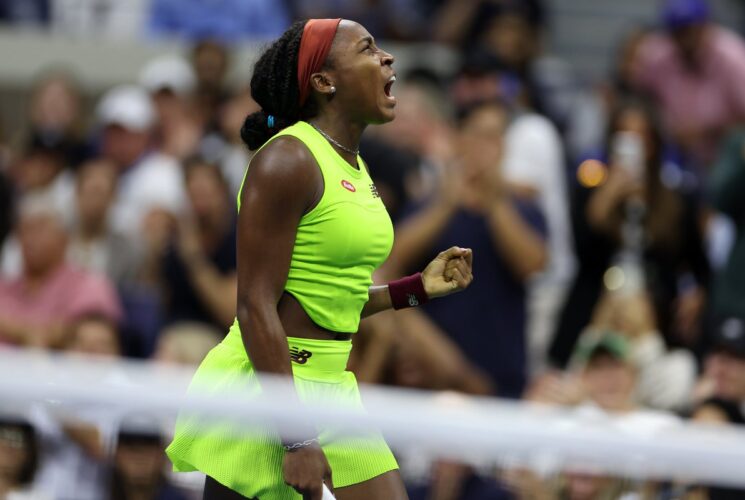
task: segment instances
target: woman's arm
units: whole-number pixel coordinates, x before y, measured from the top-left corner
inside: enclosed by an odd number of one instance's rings
[[[548,259],[545,241],[522,217],[514,207],[511,200],[505,197],[499,197],[492,205],[488,219],[495,246],[516,277],[522,281],[526,280],[533,274],[543,270]]]
[[[286,333],[279,319],[277,305],[283,293],[289,270],[297,230],[301,217],[320,199],[318,188],[323,186],[319,170],[315,168],[310,153],[292,137],[278,139],[255,156],[248,171],[241,196],[241,205],[237,225],[237,316],[246,350],[256,371],[292,376]]]
[[[442,252],[431,262],[427,266],[421,274],[422,284],[427,297],[431,299],[448,295],[467,288],[473,279],[472,270],[472,250],[456,247],[452,247]],[[362,311],[362,318],[390,309],[394,306],[390,293],[389,285],[369,287],[369,299]]]
[[[292,370],[286,333],[280,320],[277,308],[287,279],[298,226],[302,216],[320,201],[324,183],[310,152],[294,137],[280,137],[253,157],[241,194],[241,206],[238,218],[237,251],[237,316],[245,349],[257,373],[273,373],[292,381]],[[309,498],[320,498],[321,480],[331,485],[331,470],[317,440],[313,444],[317,431],[310,423],[305,429],[295,428],[297,435],[310,437],[300,448],[285,453],[282,467],[285,482]],[[303,410],[298,399],[298,412]]]

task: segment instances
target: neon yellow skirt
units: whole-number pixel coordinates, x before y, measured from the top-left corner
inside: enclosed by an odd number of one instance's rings
[[[282,472],[283,450],[277,435],[269,431],[239,435],[225,431],[224,427],[207,427],[197,418],[181,415],[177,422],[173,440],[166,451],[174,466],[175,471],[183,472],[199,470],[222,484],[247,497],[263,500],[300,500],[301,496],[284,483]],[[327,341],[293,338],[287,338],[294,360],[292,364],[296,390],[302,401],[327,400],[331,398],[346,406],[362,407],[357,383],[353,373],[345,370],[351,347],[351,341]],[[334,487],[338,488],[362,482],[399,467],[395,458],[380,434],[374,431],[365,431],[362,443],[357,432],[354,439],[345,438],[332,429],[319,428],[319,440],[332,470]],[[260,391],[253,366],[247,356],[238,328],[234,325],[227,337],[207,355],[193,378],[190,390],[217,392],[239,388]]]

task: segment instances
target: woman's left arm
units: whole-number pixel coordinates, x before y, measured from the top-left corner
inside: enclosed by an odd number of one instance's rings
[[[440,253],[425,269],[421,274],[421,279],[423,287],[428,299],[445,296],[463,290],[468,287],[473,279],[472,268],[472,261],[473,257],[472,250],[457,247],[453,247]],[[389,285],[378,285],[369,287],[369,298],[362,311],[362,318],[393,308],[394,302],[391,296]]]

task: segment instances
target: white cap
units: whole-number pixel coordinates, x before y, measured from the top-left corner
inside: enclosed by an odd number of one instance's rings
[[[98,119],[101,125],[119,125],[129,130],[136,131],[145,131],[151,128],[155,121],[155,114],[150,97],[146,91],[137,85],[120,85],[106,92],[99,102],[97,109]]]
[[[196,77],[193,69],[189,63],[181,57],[175,56],[162,56],[154,59],[147,63],[140,73],[139,78],[140,84],[151,93],[166,89],[170,90],[177,94],[182,95],[190,93],[194,88],[196,84]]]

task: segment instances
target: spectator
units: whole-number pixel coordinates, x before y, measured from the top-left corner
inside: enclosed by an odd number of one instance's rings
[[[84,142],[82,134],[83,119],[81,90],[72,75],[62,70],[50,70],[45,73],[35,82],[31,97],[29,109],[30,135],[36,143],[50,148],[54,147],[60,152],[63,159],[63,164],[68,168],[75,169],[87,154],[87,147]]]
[[[699,397],[715,397],[733,402],[742,408],[745,403],[745,320],[740,317],[728,317],[720,322],[715,329],[712,340],[712,348],[705,360],[705,368],[703,376],[704,386],[699,392]]]
[[[203,126],[194,108],[194,92],[196,85],[196,77],[189,62],[180,56],[162,56],[149,61],[140,72],[139,82],[141,86],[149,92],[155,107],[157,118],[157,128],[158,150],[170,156],[182,160],[197,153],[199,149]]]
[[[67,344],[68,352],[103,358],[117,358],[121,356],[122,352],[121,340],[117,325],[108,318],[98,314],[90,314],[80,318],[73,324]]]
[[[187,163],[185,174],[190,210],[179,222],[176,240],[168,248],[162,262],[162,285],[165,296],[167,322],[190,320],[212,324],[224,330],[234,321],[237,288],[236,259],[235,207],[226,183],[217,167],[197,159]]]
[[[165,475],[166,456],[164,452],[165,444],[161,435],[155,431],[148,431],[133,425],[130,430],[131,422],[125,420],[119,432],[113,459],[113,466],[109,499],[114,500],[185,500],[185,496],[169,483]]]
[[[712,297],[712,309],[716,315],[721,316],[742,314],[745,309],[745,200],[742,195],[745,183],[745,128],[733,132],[723,147],[720,156],[711,173],[709,184],[709,197],[714,208],[732,219],[735,223],[736,241],[730,252],[726,265],[716,277]]]
[[[82,405],[68,405],[52,400],[45,400],[34,405],[31,413],[33,425],[39,430],[42,449],[42,461],[37,481],[45,490],[54,492],[56,500],[98,500],[105,497],[108,474],[106,465],[111,453],[117,412],[108,407],[94,404]],[[66,352],[101,361],[117,360],[121,353],[120,339],[117,325],[108,316],[93,312],[81,316],[70,326],[65,345]],[[121,383],[122,374],[118,373],[112,377]]]
[[[93,160],[83,165],[79,170],[77,177],[76,204],[76,218],[75,225],[71,233],[68,251],[68,259],[74,264],[91,272],[108,276],[111,281],[118,285],[134,281],[137,276],[140,258],[133,242],[111,228],[110,209],[114,202],[117,184],[117,173],[115,167],[105,160]]]
[[[45,193],[54,198],[59,207],[63,209],[70,206],[74,193],[74,178],[71,172],[65,170],[67,166],[64,147],[57,143],[45,143],[44,138],[38,135],[33,135],[23,153],[11,168],[11,172],[15,186],[20,193]],[[65,214],[71,216],[69,211]]]
[[[728,317],[718,322],[712,336],[712,348],[707,357],[698,396],[701,400],[693,412],[692,418],[697,421],[711,423],[725,423],[742,425],[745,421],[745,321],[741,316],[736,317]],[[745,491],[718,487],[707,487],[707,492],[709,500],[733,500],[744,497]]]
[[[667,128],[689,156],[695,166],[703,170],[713,160],[720,142],[729,128],[745,118],[745,92],[741,84],[745,76],[745,46],[739,35],[711,22],[707,0],[666,0],[662,13],[666,31],[647,36],[637,48],[632,73],[636,87],[651,94],[661,108]]]
[[[67,239],[64,223],[55,205],[43,197],[29,196],[22,200],[19,211],[18,238],[23,258],[22,276],[12,280],[0,281],[0,338],[2,342],[43,347],[59,346],[63,342],[66,329],[72,321],[84,314],[97,312],[116,322],[120,320],[122,313],[116,292],[105,278],[75,269],[65,262]]]
[[[211,349],[217,345],[224,336],[223,332],[207,324],[195,322],[182,322],[173,324],[163,330],[158,337],[158,342],[152,358],[158,363],[182,365],[196,368]]]
[[[609,169],[595,161],[581,164],[577,173],[580,185],[576,186],[572,203],[572,218],[579,269],[564,306],[550,350],[551,361],[560,367],[566,364],[582,329],[589,323],[592,312],[605,286],[603,277],[624,245],[621,229],[628,215],[629,200],[640,200],[646,206],[641,224],[644,237],[641,259],[647,288],[653,300],[657,325],[668,344],[696,346],[710,273],[699,228],[699,211],[694,199],[685,193],[664,183],[661,177],[663,144],[659,127],[651,110],[644,102],[633,99],[620,104],[612,116],[606,142],[606,154],[611,155]],[[612,151],[614,138],[621,132],[633,133],[640,141],[642,152],[635,173],[623,166],[622,159]],[[679,292],[679,280],[687,274],[695,278],[694,286]]]
[[[219,119],[220,139],[217,147],[213,149],[204,146],[203,151],[205,159],[218,163],[223,175],[230,187],[230,198],[237,198],[238,193],[251,157],[251,153],[245,146],[240,137],[240,131],[246,116],[259,110],[259,105],[252,99],[249,89],[243,89],[230,98],[223,107]]]
[[[35,429],[27,421],[4,417],[0,420],[0,497],[7,500],[51,500],[51,496],[34,487],[34,479],[38,466],[39,452]]]
[[[396,239],[389,264],[407,270],[430,256],[433,248],[446,247],[458,244],[470,247],[480,257],[475,263],[474,273],[481,277],[465,292],[453,297],[449,304],[423,308],[429,317],[452,338],[470,360],[489,375],[499,395],[517,398],[522,392],[526,375],[525,319],[525,284],[530,277],[543,269],[546,261],[546,251],[543,241],[543,220],[539,210],[530,203],[513,197],[507,188],[501,173],[502,144],[508,116],[503,106],[493,101],[475,105],[463,112],[458,139],[459,164],[448,166],[447,177],[440,184],[440,191],[425,205],[411,209],[411,215],[398,225]]]
[[[235,42],[248,39],[268,39],[277,37],[289,26],[291,21],[284,0],[225,0],[217,4],[209,4],[199,0],[153,0],[150,11],[149,28],[151,33],[157,36],[177,36],[190,40],[196,40],[210,38],[230,42]]]
[[[210,131],[219,129],[219,114],[221,109],[231,97],[226,88],[226,78],[231,62],[229,50],[225,45],[213,40],[202,40],[194,45],[191,52],[191,63],[197,81],[196,88],[196,107],[202,123],[206,124],[206,130]]]
[[[103,128],[102,135],[101,156],[114,164],[118,171],[117,200],[112,209],[112,221],[114,229],[128,236],[136,236],[143,230],[146,219],[153,211],[175,216],[182,209],[184,198],[183,181],[179,165],[175,159],[153,149],[153,129],[156,117],[149,96],[141,87],[123,85],[109,90],[100,100],[97,110],[99,122]]]

